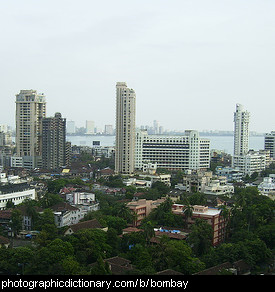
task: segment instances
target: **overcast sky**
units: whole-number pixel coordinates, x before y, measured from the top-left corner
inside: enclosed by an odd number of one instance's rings
[[[233,130],[233,115],[236,103],[241,103],[251,114],[250,131],[269,132],[275,129],[275,0],[109,0],[96,1],[92,0],[0,0],[0,54],[1,58],[0,71],[1,88],[0,93],[0,124],[15,125],[15,95],[22,89],[34,89],[45,94],[47,101],[47,116],[53,116],[55,112],[61,112],[63,117],[76,121],[77,127],[84,126],[86,120],[94,120],[96,125],[103,128],[105,124],[115,124],[115,86],[117,81],[124,82],[136,91],[136,125],[152,125],[155,119],[166,129],[175,130],[193,129],[198,130]]]

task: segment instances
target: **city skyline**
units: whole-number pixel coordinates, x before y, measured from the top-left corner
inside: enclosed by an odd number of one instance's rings
[[[105,124],[115,125],[115,85],[117,81],[128,82],[138,95],[136,125],[151,125],[153,120],[158,120],[164,128],[174,130],[195,129],[199,131],[208,130],[233,130],[232,114],[237,103],[243,104],[251,114],[250,130],[263,133],[272,132],[274,123],[273,110],[275,106],[273,78],[275,71],[274,47],[275,37],[275,21],[273,14],[275,3],[271,1],[231,1],[227,3],[219,1],[149,1],[131,1],[131,5],[123,0],[101,2],[81,0],[77,2],[68,0],[52,1],[1,1],[0,8],[4,12],[0,22],[5,29],[2,33],[2,45],[0,49],[3,58],[0,72],[2,81],[0,123],[15,127],[15,111],[14,96],[22,89],[33,89],[43,93],[47,98],[47,115],[52,116],[59,111],[68,120],[74,120],[79,125],[84,126],[86,120],[92,120],[103,129]],[[263,117],[269,117],[267,123]]]

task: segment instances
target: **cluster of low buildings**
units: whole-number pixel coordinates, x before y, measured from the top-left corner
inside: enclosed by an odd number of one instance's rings
[[[182,182],[177,184],[174,188],[187,192],[199,192],[207,194],[220,195],[232,195],[234,192],[234,187],[232,183],[228,183],[226,176],[213,175],[212,171],[194,171],[188,170],[183,177]]]
[[[4,172],[0,172],[0,221],[3,223],[1,215],[7,219],[7,225],[11,217],[11,209],[7,209],[8,204],[13,204],[9,206],[13,206],[20,209],[22,216],[22,230],[32,230],[32,219],[21,204],[26,200],[37,200],[39,192],[45,194],[46,190],[44,190],[45,186],[39,182],[32,181],[28,178],[23,179],[18,176],[12,175],[8,175]],[[62,189],[60,195],[66,200],[63,202],[55,205],[51,207],[54,214],[56,226],[61,227],[67,226],[78,223],[89,211],[95,211],[99,209],[99,203],[96,201],[95,194],[89,191],[76,188],[71,189],[67,188],[66,190]],[[35,208],[38,213],[45,211],[40,208]]]

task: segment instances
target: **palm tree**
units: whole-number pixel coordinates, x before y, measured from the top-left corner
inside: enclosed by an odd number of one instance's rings
[[[223,217],[225,226],[225,238],[227,237],[228,233],[228,223],[227,225],[230,216],[230,212],[228,208],[224,205],[220,205],[218,208],[220,211],[221,209],[220,215]]]
[[[147,222],[143,225],[144,235],[146,239],[147,243],[149,243],[151,238],[155,236],[155,233],[152,222],[150,221]]]
[[[125,204],[120,204],[122,205],[118,206],[117,212],[117,216],[124,219],[125,220],[129,223],[130,222],[133,220],[133,216],[130,210]]]
[[[185,224],[186,228],[188,227],[187,222],[188,222],[188,218],[191,218],[193,214],[193,208],[194,210],[193,206],[188,203],[188,204],[184,206],[183,211],[185,218]]]

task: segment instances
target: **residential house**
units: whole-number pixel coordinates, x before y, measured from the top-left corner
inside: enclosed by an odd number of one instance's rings
[[[52,211],[53,210],[55,218],[55,222],[58,228],[78,223],[83,217],[80,209],[69,204],[64,202],[61,202],[51,207]]]
[[[112,275],[124,275],[134,270],[134,266],[132,265],[130,260],[117,256],[114,257],[106,259],[104,259],[104,262],[108,264],[110,270]],[[89,266],[93,267],[97,265],[97,263],[94,263]]]
[[[97,219],[93,219],[91,220],[85,221],[74,224],[68,227],[69,228],[65,231],[64,235],[70,235],[79,231],[79,230],[88,229],[99,229],[107,232],[108,228],[109,227],[105,227],[100,224]]]

